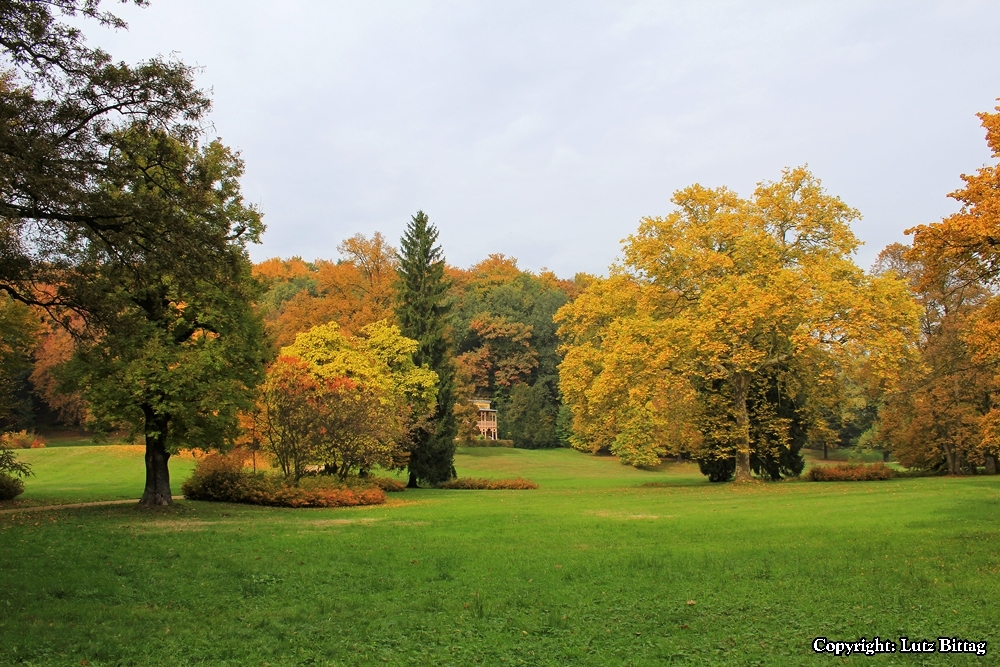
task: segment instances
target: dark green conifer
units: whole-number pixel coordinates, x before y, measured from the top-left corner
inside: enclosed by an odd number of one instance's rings
[[[412,437],[409,465],[409,487],[415,487],[420,482],[435,484],[455,477],[454,458],[457,426],[454,414],[454,364],[452,348],[448,333],[448,283],[444,274],[444,259],[441,248],[437,245],[438,231],[421,210],[412,217],[400,241],[399,265],[396,292],[395,313],[402,333],[420,344],[413,358],[417,365],[425,365],[438,374],[439,380],[436,409],[427,423],[418,427]]]

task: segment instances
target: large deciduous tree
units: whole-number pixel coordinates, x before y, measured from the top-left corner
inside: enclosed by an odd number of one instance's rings
[[[254,296],[245,244],[258,241],[262,228],[258,211],[242,202],[239,185],[242,162],[218,141],[200,146],[209,99],[194,85],[193,69],[177,61],[155,58],[133,65],[113,61],[107,53],[87,46],[79,30],[59,20],[59,15],[88,17],[115,28],[126,27],[117,17],[99,10],[99,0],[10,1],[0,4],[0,48],[8,67],[0,84],[0,289],[17,300],[44,308],[54,317],[81,338],[78,355],[68,373],[70,384],[85,391],[94,420],[108,426],[127,426],[146,437],[146,478],[143,505],[170,504],[168,461],[171,450],[181,444],[220,445],[233,436],[236,412],[262,374],[261,326],[248,304]]]
[[[962,204],[959,211],[935,223],[921,225],[907,231],[915,236],[912,248],[901,246],[887,248],[882,254],[882,267],[909,278],[923,307],[921,347],[922,363],[899,389],[888,396],[881,411],[876,435],[882,442],[890,442],[900,461],[913,467],[945,470],[951,474],[974,472],[979,464],[996,473],[1000,447],[1000,301],[995,292],[1000,280],[1000,167],[995,164],[979,168],[975,174],[961,176],[966,186],[948,195]],[[993,157],[1000,158],[1000,106],[995,113],[979,113]]]
[[[974,175],[961,175],[966,186],[948,195],[962,204],[960,210],[938,222],[918,226],[906,231],[914,236],[913,255],[924,267],[923,275],[932,282],[940,279],[941,275],[954,274],[960,281],[995,285],[1000,277],[1000,165],[988,165],[978,169]],[[994,159],[1000,159],[1000,106],[995,113],[983,112],[978,114],[986,131],[986,140]]]
[[[0,83],[0,289],[18,300],[47,308],[59,318],[70,307],[89,318],[103,297],[90,288],[90,273],[103,263],[133,260],[139,246],[145,254],[181,252],[203,239],[185,237],[182,230],[168,233],[134,207],[138,199],[116,197],[113,184],[140,179],[158,156],[145,154],[152,162],[138,159],[134,144],[140,136],[158,132],[188,144],[200,135],[203,115],[209,108],[209,99],[193,85],[193,69],[179,62],[154,58],[133,66],[114,61],[106,52],[86,46],[79,29],[58,20],[60,14],[90,17],[116,29],[126,27],[119,19],[98,9],[99,2],[91,0],[15,1],[0,3],[0,49],[7,67]],[[159,169],[161,185],[168,190],[183,187],[185,174],[164,165]]]
[[[395,314],[403,335],[418,342],[413,358],[417,366],[425,366],[438,375],[436,404],[432,417],[424,424],[415,429],[412,440],[409,464],[409,487],[416,487],[419,482],[438,483],[455,477],[454,465],[455,439],[458,431],[454,411],[454,391],[455,361],[448,328],[449,301],[447,281],[444,274],[445,263],[441,247],[437,245],[438,231],[421,210],[411,218],[400,242],[399,263],[396,287]]]
[[[645,218],[625,243],[624,263],[559,312],[566,353],[562,368],[562,390],[574,413],[574,444],[582,448],[609,448],[631,464],[653,464],[664,454],[686,449],[705,461],[731,461],[738,479],[750,478],[752,466],[764,471],[781,469],[782,454],[797,437],[797,430],[829,431],[819,407],[835,405],[838,379],[854,364],[862,363],[873,382],[892,380],[898,359],[909,354],[916,327],[916,309],[904,283],[891,276],[867,276],[850,259],[858,244],[848,225],[858,213],[822,190],[819,182],[804,168],[788,169],[777,182],[762,182],[749,200],[727,190],[692,186],[674,194],[675,212],[665,217]]]
[[[265,358],[263,324],[250,305],[256,294],[245,244],[257,240],[263,228],[257,211],[243,204],[239,183],[243,163],[217,141],[202,147],[179,140],[161,132],[144,132],[135,127],[130,132],[128,162],[144,165],[142,170],[127,169],[116,179],[103,182],[105,196],[132,215],[142,217],[144,228],[165,238],[177,238],[172,254],[151,249],[142,235],[118,243],[115,254],[102,259],[107,247],[93,246],[96,257],[88,271],[87,299],[91,321],[100,325],[78,345],[77,354],[66,369],[67,389],[83,391],[95,424],[103,428],[125,428],[144,436],[146,447],[146,486],[141,503],[150,506],[171,503],[168,464],[170,453],[183,446],[223,447],[235,437],[238,411],[249,407],[252,388],[261,380]]]

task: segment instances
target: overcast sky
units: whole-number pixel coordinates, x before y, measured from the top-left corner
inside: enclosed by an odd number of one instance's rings
[[[604,273],[642,216],[667,214],[672,192],[691,183],[728,186],[747,196],[757,181],[778,179],[782,167],[807,164],[828,190],[863,212],[855,231],[866,242],[857,260],[867,267],[885,244],[902,240],[905,227],[936,220],[957,208],[946,195],[961,185],[960,177],[991,160],[975,112],[993,109],[1000,94],[1000,3],[994,2],[516,2],[374,2],[210,0],[154,0],[147,10],[107,5],[128,20],[130,31],[116,33],[85,23],[87,38],[125,61],[174,52],[187,63],[201,65],[200,85],[213,90],[215,134],[242,152],[247,167],[243,193],[263,209],[268,230],[252,257],[336,258],[338,242],[354,234],[381,231],[395,244],[411,214],[422,208],[438,228],[448,262],[466,267],[494,251],[517,257],[523,269],[547,267],[566,277],[578,271]]]

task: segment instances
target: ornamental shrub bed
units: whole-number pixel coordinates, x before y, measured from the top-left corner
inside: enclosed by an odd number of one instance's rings
[[[45,440],[36,434],[24,430],[17,432],[9,432],[0,434],[0,448],[13,449],[31,449],[44,448],[46,445]]]
[[[386,499],[385,492],[377,486],[358,486],[354,488],[346,488],[331,478],[313,478],[302,480],[300,487],[289,486],[279,477],[262,472],[252,473],[243,468],[243,455],[210,454],[199,460],[192,474],[181,487],[184,497],[190,499],[285,507],[333,507],[383,504]]]
[[[402,481],[391,478],[383,477],[370,477],[359,480],[379,488],[385,492],[396,493],[405,491],[406,485]]]
[[[884,480],[893,478],[897,475],[893,469],[881,462],[871,463],[872,464],[856,463],[849,463],[834,465],[820,465],[811,468],[806,477],[812,481],[861,481]]]
[[[537,483],[519,477],[512,479],[463,478],[457,478],[437,485],[437,488],[444,489],[477,490],[520,490],[535,489],[539,488]]]
[[[475,447],[484,448],[495,447],[514,448],[514,440],[491,440],[483,438],[456,439],[456,445],[463,447]]]

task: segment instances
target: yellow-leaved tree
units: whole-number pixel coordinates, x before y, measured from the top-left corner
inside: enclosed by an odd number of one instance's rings
[[[612,267],[610,278],[597,281],[558,313],[565,357],[561,367],[561,390],[573,413],[573,446],[594,451],[606,448],[633,465],[652,465],[665,455],[685,451],[693,453],[711,479],[750,478],[752,466],[775,477],[781,469],[797,474],[802,464],[781,458],[794,439],[830,437],[833,419],[847,407],[843,387],[846,374],[874,385],[893,382],[900,360],[913,354],[918,310],[904,283],[892,275],[868,276],[851,259],[859,243],[848,224],[860,214],[827,192],[806,168],[786,169],[777,182],[762,182],[748,200],[725,188],[709,189],[696,184],[675,193],[673,214],[643,219],[637,232],[625,240],[623,264]]]
[[[293,344],[282,348],[281,355],[268,371],[252,420],[254,433],[279,463],[286,476],[295,483],[306,465],[319,465],[343,478],[353,472],[365,473],[373,467],[396,468],[405,466],[409,431],[430,415],[436,400],[437,375],[425,367],[417,367],[411,359],[418,343],[401,335],[398,327],[381,320],[363,327],[356,336],[345,335],[334,322],[317,326],[297,335]]]

